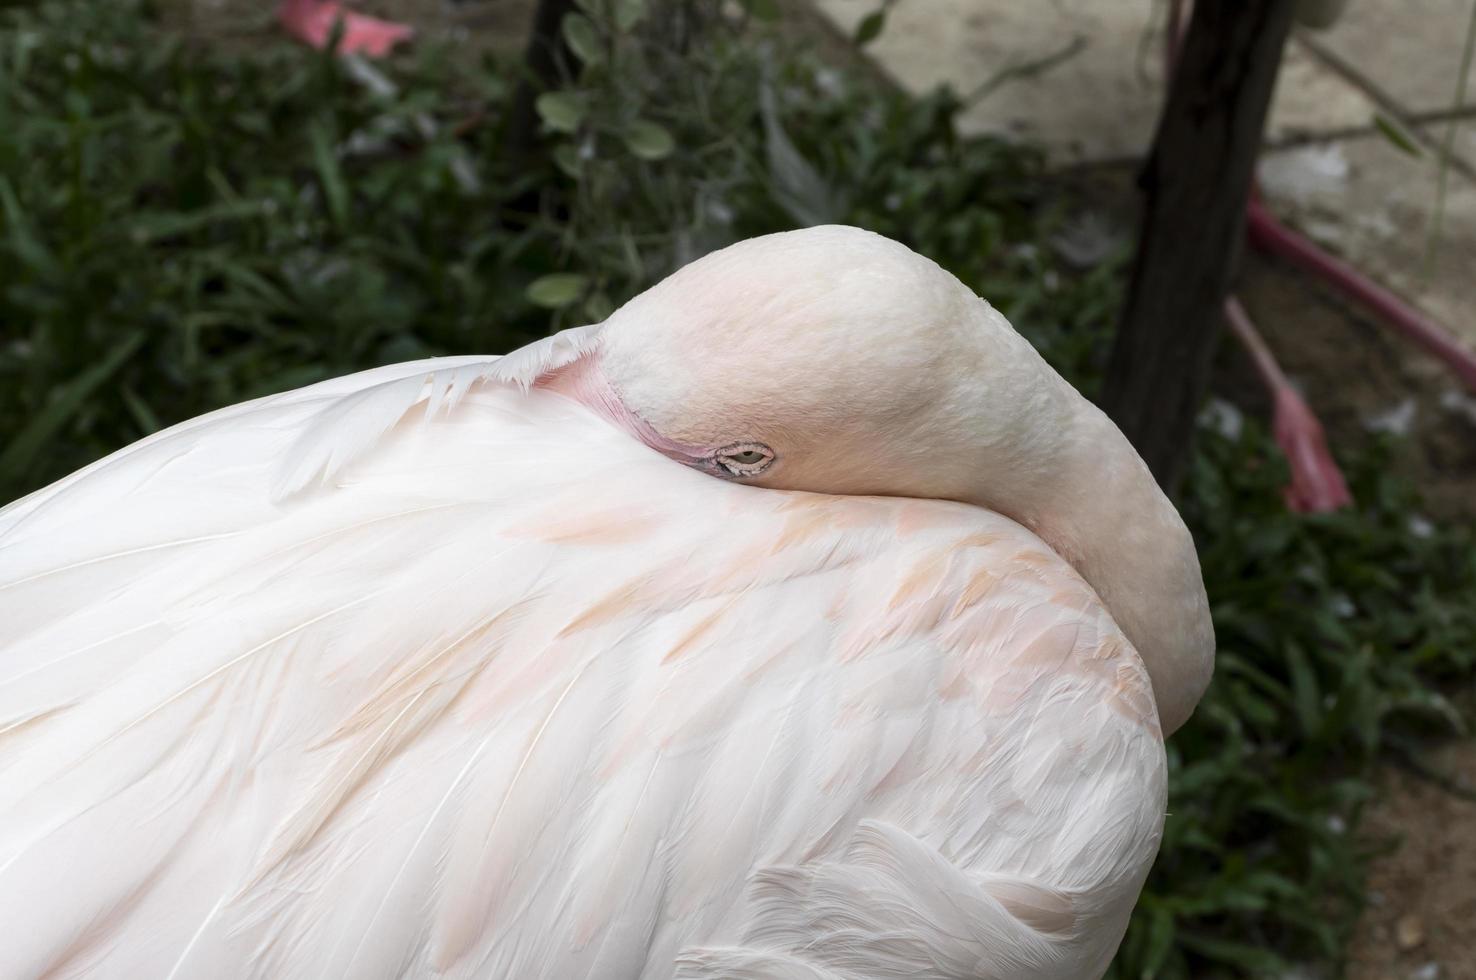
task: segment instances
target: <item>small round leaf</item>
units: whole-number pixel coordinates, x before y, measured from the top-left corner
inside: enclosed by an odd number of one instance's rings
[[[540,94],[535,103],[536,110],[544,123],[550,130],[557,132],[572,133],[578,130],[586,111],[586,102],[578,92],[556,91]]]
[[[583,175],[582,161],[577,148],[572,144],[565,142],[556,146],[551,153],[555,163],[566,175],[577,180]]]
[[[602,60],[603,52],[598,33],[592,21],[582,14],[572,12],[565,15],[562,22],[562,34],[569,48],[584,64],[594,64]]]
[[[539,277],[528,285],[525,295],[529,301],[541,307],[556,309],[568,306],[580,298],[584,291],[588,282],[588,277],[578,273],[554,273]]]
[[[656,123],[644,120],[637,120],[628,127],[622,135],[624,142],[631,153],[645,160],[660,160],[670,155],[675,148],[675,141],[668,130]]]
[[[646,0],[615,0],[614,11],[614,19],[616,27],[623,32],[632,30],[645,16],[647,11]]]
[[[867,15],[858,25],[855,36],[855,44],[860,45],[866,45],[880,35],[885,27],[886,19],[886,8],[884,7]]]

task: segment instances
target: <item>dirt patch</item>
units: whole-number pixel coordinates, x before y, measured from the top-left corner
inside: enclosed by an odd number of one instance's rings
[[[1391,839],[1398,848],[1374,865],[1368,884],[1368,905],[1350,954],[1346,980],[1476,980],[1476,802],[1462,799],[1425,779],[1390,766],[1380,775],[1378,800],[1367,816],[1364,830],[1370,839]],[[1426,758],[1432,767],[1476,788],[1476,741],[1450,743],[1431,751]]]

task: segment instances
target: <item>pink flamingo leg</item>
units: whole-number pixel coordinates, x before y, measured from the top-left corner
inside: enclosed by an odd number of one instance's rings
[[[338,51],[344,53],[360,53],[372,57],[383,57],[397,45],[410,39],[414,32],[412,27],[348,11],[336,0],[283,0],[277,11],[278,20],[291,36],[315,48],[326,49],[338,20],[343,22],[343,32]]]
[[[1284,492],[1288,508],[1301,513],[1319,513],[1333,511],[1352,504],[1352,496],[1340,471],[1330,454],[1322,427],[1306,402],[1291,385],[1238,299],[1233,296],[1226,300],[1225,311],[1231,330],[1250,353],[1258,373],[1274,399],[1273,435],[1291,467],[1291,482]]]

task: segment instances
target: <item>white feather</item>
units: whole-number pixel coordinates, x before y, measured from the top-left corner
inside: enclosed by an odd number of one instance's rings
[[[487,381],[483,361],[408,368],[279,399],[163,434],[24,504],[18,537],[0,547],[0,621],[27,623],[0,642],[0,910],[12,938],[0,946],[0,975],[79,974],[274,977],[442,975],[588,979],[1090,976],[1106,963],[1155,848],[1162,808],[1162,751],[1141,666],[1084,582],[1025,531],[978,508],[880,499],[810,497],[725,485],[663,459],[559,395]],[[333,474],[334,486],[271,504],[283,457],[301,449],[290,476]],[[564,347],[519,359],[523,379],[570,354]],[[440,386],[443,402],[414,427],[395,423]],[[136,526],[112,531],[117,487]],[[129,575],[99,592],[94,574],[128,565]],[[1053,933],[1063,901],[1079,926]],[[998,580],[985,594],[968,585],[986,571]],[[598,509],[566,503],[593,492]]]
[[[304,428],[286,454],[272,492],[280,500],[314,484],[329,481],[381,439],[417,405],[425,403],[427,417],[451,412],[474,386],[483,382],[512,384],[525,392],[541,377],[593,351],[598,339],[598,324],[568,329],[539,340],[503,357],[471,359],[440,359],[420,362],[424,370],[374,384],[328,400]]]

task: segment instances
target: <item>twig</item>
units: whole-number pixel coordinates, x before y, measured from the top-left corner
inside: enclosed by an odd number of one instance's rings
[[[1295,33],[1295,40],[1318,60],[1351,83],[1368,97],[1384,115],[1394,122],[1409,135],[1411,139],[1433,154],[1438,154],[1468,178],[1476,179],[1476,167],[1451,152],[1449,135],[1443,149],[1438,141],[1428,135],[1416,124],[1418,120],[1367,75],[1335,51],[1303,30]]]
[[[1077,55],[1088,46],[1088,39],[1083,35],[1076,35],[1063,48],[1035,60],[1007,66],[984,81],[962,100],[962,104],[967,107],[973,106],[1009,82],[1034,77],[1051,69]]]

